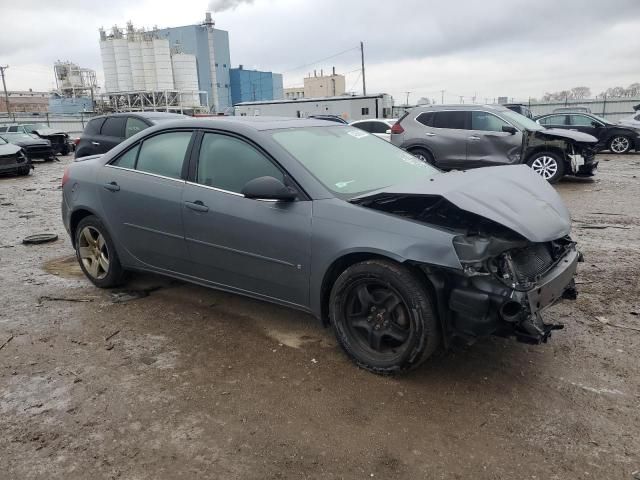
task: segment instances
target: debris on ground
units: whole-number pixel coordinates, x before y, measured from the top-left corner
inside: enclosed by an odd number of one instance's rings
[[[55,241],[58,239],[58,235],[51,233],[39,233],[41,234],[36,234],[25,237],[22,241],[23,244],[40,244]]]
[[[134,300],[140,299],[149,296],[149,294],[162,288],[164,288],[160,286],[151,287],[142,289],[119,290],[113,291],[110,294],[113,303],[125,303]]]
[[[13,341],[14,335],[11,335],[9,338],[0,345],[0,350],[2,350],[12,339]]]

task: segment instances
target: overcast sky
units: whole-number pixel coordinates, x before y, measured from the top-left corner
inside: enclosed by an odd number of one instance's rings
[[[523,99],[542,96],[546,92],[587,85],[595,95],[608,87],[640,82],[640,0],[458,0],[440,1],[418,0],[212,0],[136,0],[87,1],[83,0],[22,0],[2,3],[0,22],[0,65],[8,63],[7,88],[46,90],[54,86],[52,66],[55,59],[68,60],[97,70],[102,84],[102,71],[98,40],[98,27],[125,26],[129,19],[138,27],[169,27],[201,22],[210,4],[219,10],[213,13],[217,28],[229,31],[232,64],[284,73],[284,87],[302,84],[302,78],[314,69],[328,71],[334,64],[339,72],[347,74],[347,89],[361,92],[359,41],[364,41],[368,93],[385,92],[393,94],[398,104],[405,101],[406,91],[410,91],[410,101],[425,96],[440,101],[440,90],[445,90],[445,102],[458,102],[461,95],[468,101],[476,94],[478,102],[505,96]],[[322,62],[316,62],[346,50],[350,51]]]

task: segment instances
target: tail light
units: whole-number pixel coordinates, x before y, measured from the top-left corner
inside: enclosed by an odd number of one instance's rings
[[[63,187],[68,180],[69,178],[69,173],[70,167],[68,166],[66,166],[64,171],[61,183]]]
[[[392,126],[391,131],[391,133],[394,134],[399,134],[404,133],[404,129],[403,128],[398,121]]]
[[[79,138],[75,138],[73,141],[73,143],[76,145],[74,146],[78,146],[80,142],[80,138],[78,137]]]

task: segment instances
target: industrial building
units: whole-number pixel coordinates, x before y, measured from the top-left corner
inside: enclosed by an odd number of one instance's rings
[[[286,100],[288,99],[269,101],[245,102],[235,105],[234,109],[237,116],[278,116],[304,118],[313,115],[336,115],[348,121],[375,118],[392,118],[393,97],[387,94],[374,94],[355,96],[346,95],[335,97],[306,98],[295,100]]]
[[[242,64],[239,67],[230,69],[231,96],[232,106],[242,102],[253,101],[275,100],[283,98],[283,80],[282,75],[271,72],[244,69]]]
[[[7,107],[7,102],[4,95],[0,96],[0,112],[5,112],[9,111],[13,113],[20,112],[47,112],[48,108],[49,96],[49,92],[35,91],[30,89],[27,91],[8,91],[7,96],[9,101],[8,110]]]
[[[81,67],[72,62],[66,61],[57,61],[54,65],[54,73],[56,84],[56,91],[52,92],[49,98],[49,112],[55,114],[76,114],[82,112],[89,112],[94,110],[94,99],[99,90],[97,85],[96,74],[94,70]]]
[[[300,98],[304,98],[304,87],[291,87],[289,88],[284,88],[283,91],[283,98],[289,100],[295,100]]]
[[[303,87],[291,87],[283,90],[283,99],[293,100],[302,98],[306,98],[310,99],[322,97],[332,97],[344,95],[346,91],[345,75],[336,74],[334,66],[330,75],[324,75],[324,71],[320,69],[320,76],[315,69],[312,76],[311,74],[303,79]]]

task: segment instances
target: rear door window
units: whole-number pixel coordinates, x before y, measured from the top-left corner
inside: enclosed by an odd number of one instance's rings
[[[569,115],[569,117],[570,125],[575,126],[581,126],[592,127],[594,122],[598,123],[600,122],[597,122],[593,119],[587,116],[583,115]]]
[[[182,169],[185,158],[192,134],[190,131],[180,131],[176,132],[169,132],[157,135],[147,139],[141,145],[136,166],[137,170],[166,177],[178,179],[181,177]]]
[[[566,115],[551,115],[540,119],[539,122],[542,125],[551,125],[562,126],[567,125],[566,119]]]
[[[374,122],[361,122],[357,123],[352,125],[352,126],[361,130],[371,133],[372,131],[372,123]]]
[[[128,117],[126,121],[125,138],[128,138],[134,135],[147,128],[149,126],[143,121],[138,118],[134,117]]]
[[[18,126],[11,126],[8,128],[8,132],[18,132]]]
[[[433,126],[436,128],[449,129],[457,129],[461,130],[468,129],[469,122],[467,120],[470,112],[464,111],[439,111],[434,114]]]
[[[122,116],[116,117],[108,117],[102,126],[101,131],[101,135],[106,136],[123,138],[124,134],[124,128],[126,120],[126,117]]]
[[[102,125],[104,123],[105,119],[106,118],[97,118],[90,120],[87,124],[85,128],[84,133],[90,135],[95,135],[99,133]]]
[[[376,122],[371,122],[371,133],[378,134],[385,134],[391,127],[385,123],[383,122],[380,121]]]

